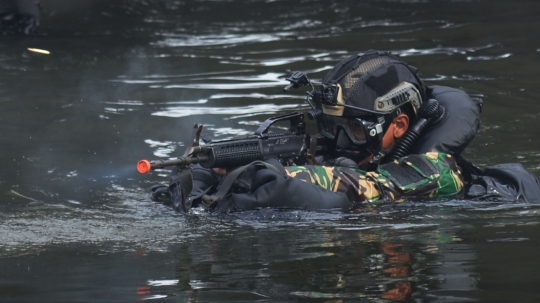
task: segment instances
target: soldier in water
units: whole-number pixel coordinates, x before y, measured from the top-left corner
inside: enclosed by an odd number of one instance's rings
[[[540,201],[540,187],[535,176],[518,164],[503,164],[481,169],[462,158],[461,154],[474,137],[480,125],[481,100],[473,99],[462,90],[441,86],[426,86],[417,75],[417,70],[389,52],[371,50],[342,59],[323,79],[320,91],[313,92],[310,104],[320,133],[328,143],[327,154],[317,157],[315,165],[295,166],[282,166],[278,161],[248,166],[242,173],[228,174],[219,169],[207,169],[193,165],[193,190],[187,195],[182,192],[181,183],[174,168],[169,186],[153,187],[153,196],[156,200],[162,194],[169,196],[175,208],[186,211],[193,207],[201,205],[211,210],[224,212],[264,208],[325,209],[358,209],[370,204],[391,203],[414,199],[431,200],[443,198],[464,198],[472,200],[496,199],[510,201]]]

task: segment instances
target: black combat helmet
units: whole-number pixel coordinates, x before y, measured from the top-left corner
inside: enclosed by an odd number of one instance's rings
[[[338,63],[322,80],[321,90],[314,95],[312,106],[318,109],[317,121],[320,133],[326,137],[334,140],[337,150],[348,152],[347,156],[358,160],[370,154],[374,154],[374,161],[380,161],[388,151],[382,151],[381,143],[386,130],[395,116],[407,109],[411,119],[414,119],[415,114],[425,99],[427,88],[417,76],[417,69],[408,65],[395,56],[388,52],[369,50],[369,51],[351,56]]]

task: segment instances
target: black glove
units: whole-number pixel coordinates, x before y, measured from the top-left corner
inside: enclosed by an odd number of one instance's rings
[[[318,156],[314,158],[320,165],[327,166],[337,166],[341,167],[358,168],[358,167],[357,163],[353,160],[345,157],[341,157],[333,158],[322,156]]]

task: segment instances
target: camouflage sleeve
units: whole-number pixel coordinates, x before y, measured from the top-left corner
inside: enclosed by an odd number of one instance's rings
[[[411,155],[390,163],[381,165],[376,171],[371,172],[345,167],[332,167],[311,165],[286,167],[287,175],[320,186],[334,192],[345,192],[352,203],[367,202],[376,203],[388,201],[401,201],[407,198],[430,198],[453,197],[461,193],[463,186],[463,178],[453,156],[443,153],[429,153],[420,155]]]

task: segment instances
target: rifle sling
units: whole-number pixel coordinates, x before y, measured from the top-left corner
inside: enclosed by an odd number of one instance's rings
[[[188,212],[190,207],[186,204],[187,200],[187,199],[193,188],[193,180],[192,171],[191,167],[187,167],[183,168],[179,168],[178,171],[178,183],[181,190],[182,200],[182,207],[184,211],[184,212]]]
[[[270,169],[282,175],[284,173],[273,165],[263,161],[257,160],[249,164],[239,167],[228,174],[224,179],[220,186],[218,191],[214,195],[208,196],[210,195],[205,195],[202,197],[207,207],[210,208],[218,201],[222,198],[227,194],[228,194],[234,183],[238,178],[246,169],[252,165],[260,164],[268,169]]]

